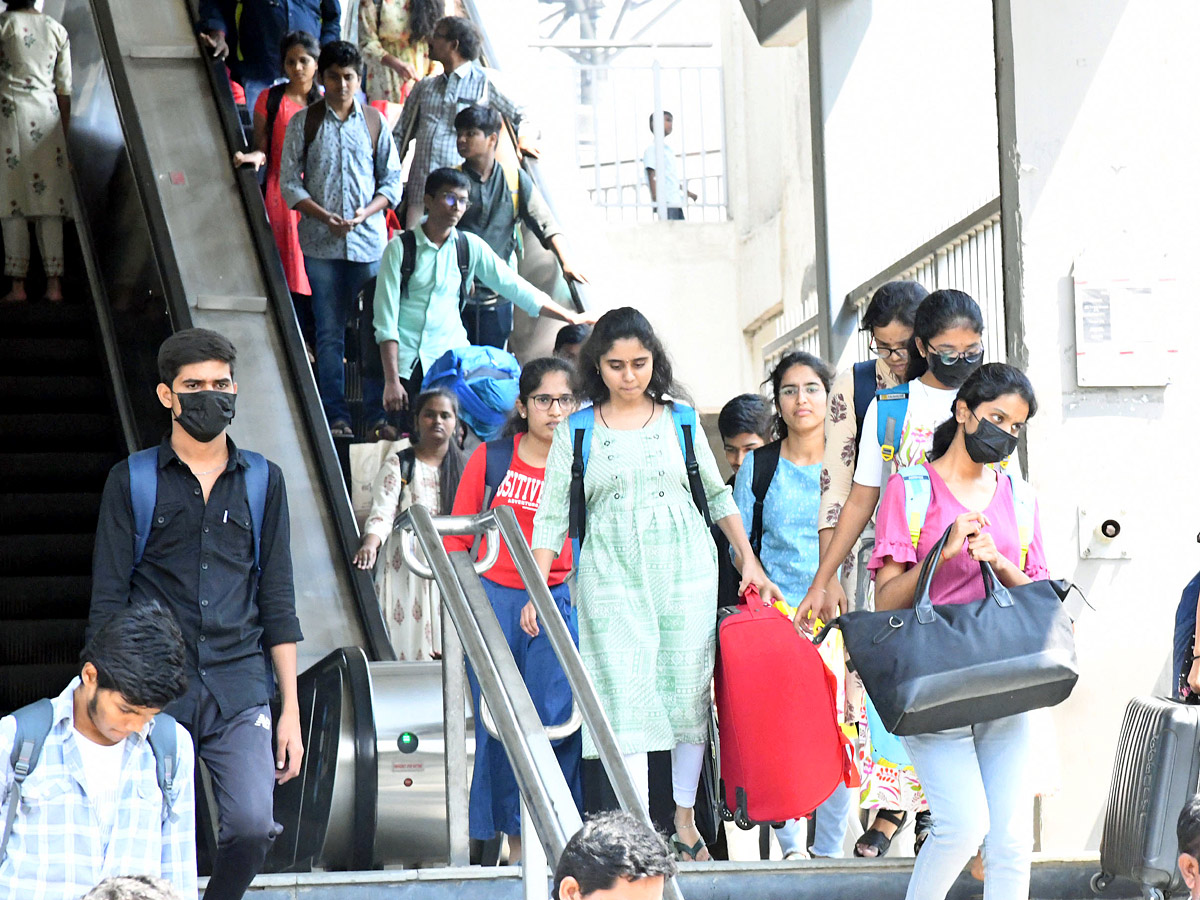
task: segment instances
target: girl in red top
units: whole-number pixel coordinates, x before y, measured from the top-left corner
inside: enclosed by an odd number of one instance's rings
[[[268,132],[268,102],[272,89],[260,92],[253,113],[253,151],[235,153],[234,165],[252,164],[256,171],[266,165],[264,203],[288,284],[306,340],[315,344],[315,327],[312,323],[310,287],[298,238],[299,212],[289,209],[280,192],[281,156],[287,124],[293,115],[322,97],[316,76],[319,47],[315,38],[305,31],[293,31],[284,37],[281,47],[284,71],[288,78],[275,117]]]
[[[483,510],[487,454],[510,449],[504,445],[511,441],[511,463],[488,508],[506,504],[514,509],[526,542],[531,540],[535,513],[539,505],[553,430],[575,410],[577,402],[570,389],[571,365],[560,358],[540,358],[527,363],[521,374],[513,424],[507,436],[476,448],[463,473],[453,505],[453,515],[473,515]],[[506,545],[502,545],[496,563],[481,580],[544,725],[558,725],[570,718],[573,700],[569,684],[545,633],[532,638],[520,628],[520,613],[530,599]],[[519,791],[503,746],[488,735],[478,714],[475,718],[475,757],[469,809],[470,837],[487,841],[501,831],[508,837],[510,865],[520,857]],[[577,621],[566,580],[572,568],[572,548],[567,540],[548,578],[551,593],[577,644]],[[579,731],[553,745],[577,806],[582,810],[581,759],[581,735]],[[472,537],[446,539],[447,550],[470,550]],[[480,695],[479,683],[468,665],[473,702],[478,710]]]

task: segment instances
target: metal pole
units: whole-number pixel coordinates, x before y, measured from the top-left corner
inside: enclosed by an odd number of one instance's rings
[[[466,697],[466,681],[462,643],[444,604],[441,611],[442,648],[443,717],[446,761],[445,773],[446,785],[447,821],[451,866],[466,866],[470,863],[468,810],[469,792],[466,756],[465,711]]]
[[[656,54],[652,67],[654,113],[655,185],[655,202],[659,220],[666,221],[668,217],[666,199],[664,193],[663,165],[665,161],[665,145],[664,122],[661,81],[661,65]]]
[[[520,820],[522,824],[522,876],[524,900],[545,900],[548,894],[547,883],[548,860],[542,843],[533,823],[533,818],[529,813],[525,798],[522,796],[520,802]]]

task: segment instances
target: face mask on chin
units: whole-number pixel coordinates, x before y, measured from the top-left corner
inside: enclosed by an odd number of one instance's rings
[[[234,418],[236,394],[222,391],[195,391],[175,394],[180,404],[180,412],[175,418],[187,434],[197,441],[203,443],[211,442],[220,436]]]

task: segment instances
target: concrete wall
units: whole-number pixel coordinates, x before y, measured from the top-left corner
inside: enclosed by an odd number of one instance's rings
[[[1001,70],[1001,96],[1007,264],[1019,289],[1029,373],[1042,405],[1029,430],[1029,471],[1040,496],[1041,519],[1052,569],[1080,583],[1099,610],[1079,622],[1077,634],[1082,676],[1072,699],[1055,711],[1063,774],[1063,790],[1045,802],[1045,849],[1062,852],[1096,848],[1122,709],[1130,696],[1168,693],[1173,612],[1183,586],[1200,565],[1197,537],[1200,484],[1194,476],[1199,383],[1195,363],[1195,210],[1200,204],[1200,182],[1194,149],[1200,136],[1193,98],[1200,93],[1200,75],[1193,63],[1193,36],[1200,32],[1200,8],[1188,0],[1067,0],[1049,5],[1039,0],[996,0],[1001,58],[1012,62]],[[1072,269],[1091,274],[1179,276],[1178,301],[1158,336],[1180,350],[1171,386],[1091,389],[1077,387]],[[1121,508],[1128,560],[1081,560],[1076,511],[1081,507],[1109,516]]]

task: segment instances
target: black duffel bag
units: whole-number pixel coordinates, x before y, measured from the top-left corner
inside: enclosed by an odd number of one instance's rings
[[[986,597],[966,604],[933,605],[929,594],[933,572],[950,532],[949,528],[922,563],[913,607],[884,612],[849,612],[832,621],[817,637],[818,643],[833,626],[841,628],[850,658],[886,728],[896,735],[926,734],[970,725],[1060,703],[1069,696],[1078,678],[1072,622],[1050,581],[1038,581],[1011,588],[1001,585],[989,563],[980,562]]]

